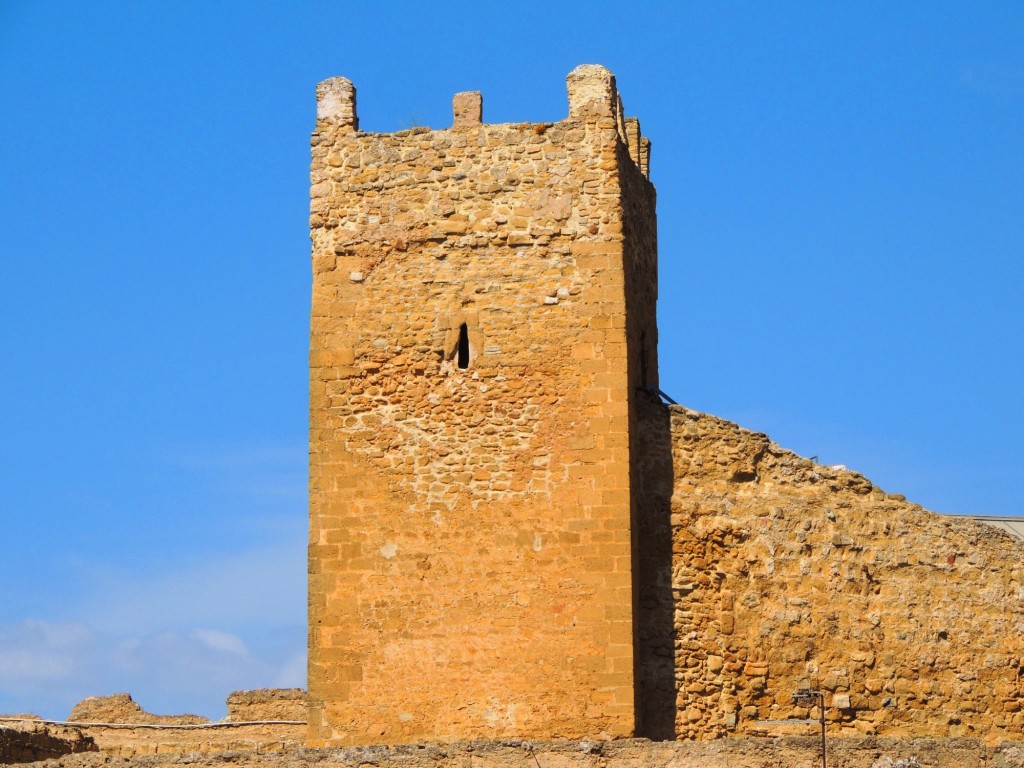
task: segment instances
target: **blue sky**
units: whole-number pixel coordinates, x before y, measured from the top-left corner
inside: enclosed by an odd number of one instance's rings
[[[486,122],[551,121],[566,115],[564,76],[579,63],[602,63],[616,73],[624,103],[653,141],[651,177],[658,189],[661,279],[659,315],[663,388],[678,401],[768,433],[786,448],[864,472],[878,484],[940,512],[1022,514],[1024,343],[1024,6],[1017,2],[843,3],[466,3],[6,2],[0,4],[0,393],[3,435],[0,445],[0,710],[62,717],[84,696],[128,690],[150,711],[220,716],[229,690],[304,683],[307,338],[309,297],[308,148],[318,80],[340,74],[355,81],[363,130],[449,126],[452,93],[481,89]]]

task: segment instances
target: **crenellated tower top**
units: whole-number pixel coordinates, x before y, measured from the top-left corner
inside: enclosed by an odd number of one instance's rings
[[[450,127],[381,133],[359,131],[353,83],[336,77],[318,85],[317,125],[312,140],[310,221],[313,276],[310,355],[309,741],[313,745],[390,743],[477,738],[622,737],[648,733],[647,657],[634,652],[634,517],[640,514],[638,402],[658,387],[656,304],[657,288],[655,190],[646,176],[646,152],[636,119],[625,118],[611,72],[586,64],[568,75],[569,115],[558,122],[486,124],[479,91],[455,93]]]
[[[639,121],[633,117],[625,117],[614,74],[601,65],[585,64],[577,67],[567,76],[568,104],[569,110],[566,122],[588,122],[610,117],[615,120],[620,140],[628,147],[629,155],[645,177],[649,177],[650,140],[641,135]],[[356,103],[356,87],[345,77],[333,77],[320,82],[317,87],[317,124],[343,131],[359,132],[359,124]],[[453,98],[453,129],[464,129],[483,125],[482,96],[478,90],[456,93]]]

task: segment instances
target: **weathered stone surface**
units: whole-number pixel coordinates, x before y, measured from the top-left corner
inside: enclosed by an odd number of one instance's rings
[[[777,733],[756,722],[807,716],[789,700],[795,689],[809,685],[824,690],[831,732],[916,736],[980,736],[988,739],[1021,738],[1024,720],[1019,704],[1024,696],[1024,545],[1011,535],[978,522],[940,516],[875,487],[868,479],[841,466],[822,466],[783,449],[768,439],[724,420],[676,406],[651,406],[646,412],[646,434],[671,439],[673,488],[670,500],[672,529],[671,596],[662,611],[673,611],[677,691],[677,738],[708,739],[738,733]],[[694,720],[694,706],[704,706],[704,718]],[[735,729],[726,724],[729,713],[738,713]]]
[[[38,721],[32,722],[0,719],[0,764],[26,763],[47,760],[73,753],[98,750],[92,739],[75,729],[46,724]],[[28,720],[33,716],[14,716]]]
[[[618,105],[615,77],[609,70],[599,65],[580,65],[568,75],[567,80],[569,95],[570,117],[576,118],[595,117],[616,117]]]
[[[288,689],[264,689],[235,691],[227,697],[228,720],[234,722],[277,721],[305,721],[308,707],[305,690],[297,688]]]
[[[175,715],[155,715],[145,711],[132,697],[129,693],[117,693],[106,696],[91,696],[78,703],[69,714],[69,721],[87,723],[96,722],[100,723],[139,724],[189,725],[209,723],[207,718],[193,714]]]
[[[132,758],[142,755],[172,755],[232,751],[275,752],[303,745],[306,731],[306,707],[304,691],[298,689],[263,689],[252,691],[235,691],[228,699],[229,719],[215,723],[196,715],[165,716],[148,713],[126,693],[87,698],[73,708],[66,725],[43,722],[24,724],[0,718],[1,728],[35,729],[68,741],[76,750],[85,749],[97,750],[105,755]]]
[[[337,129],[354,130],[358,129],[358,120],[356,110],[356,90],[352,83],[345,78],[335,77],[321,82],[317,87],[317,120],[332,124]]]
[[[267,755],[251,751],[185,755],[159,754],[134,757],[126,764],[142,768],[188,764],[196,767],[233,765],[242,768],[311,768],[332,766],[388,768],[649,768],[721,768],[726,765],[747,768],[814,768],[821,765],[819,739],[814,736],[768,739],[723,739],[713,742],[654,743],[643,740],[596,741],[482,741],[435,744],[317,749],[294,749]],[[829,738],[828,743],[828,765],[848,768],[913,768],[920,765],[935,768],[1019,768],[1024,767],[1024,751],[1019,743],[986,744],[976,739],[904,739],[862,738]],[[85,753],[70,755],[42,764],[56,768],[98,768],[109,764],[110,756]]]
[[[479,125],[476,95],[460,94],[455,101],[456,127],[446,130],[414,129],[393,134],[356,133],[321,120],[313,137],[311,222],[314,272],[311,348],[310,501],[310,737],[313,744],[397,742],[431,738],[554,736],[628,736],[634,732],[634,687],[630,445],[635,427],[631,392],[656,375],[654,189],[637,168],[613,108],[597,104],[616,96],[610,73],[600,68],[575,72],[569,86],[582,106],[555,124]]]
[[[482,93],[473,91],[455,94],[453,98],[453,127],[463,127],[479,125],[482,121]]]

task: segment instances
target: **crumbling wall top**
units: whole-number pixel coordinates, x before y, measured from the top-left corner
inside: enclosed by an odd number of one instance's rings
[[[333,77],[320,82],[317,86],[317,120],[331,122],[341,126],[346,126],[358,131],[358,118],[356,108],[356,89],[351,81],[343,77]]]
[[[569,102],[569,119],[582,119],[600,117],[617,117],[620,108],[614,75],[602,65],[585,64],[577,67],[567,76],[567,83]]]
[[[465,127],[478,125],[482,124],[482,94],[478,91],[458,92],[453,98],[453,127]]]
[[[613,119],[622,143],[629,148],[629,156],[647,177],[648,171],[650,142],[639,134],[639,123],[633,118],[626,118],[617,89],[615,76],[605,67],[593,63],[577,66],[567,77],[568,103],[568,121],[591,122],[609,118]],[[360,133],[356,102],[356,89],[351,81],[343,77],[332,77],[317,84],[317,114],[318,130],[328,129],[355,134]],[[478,91],[466,91],[454,94],[452,129],[462,131],[483,125],[482,112],[482,94]]]

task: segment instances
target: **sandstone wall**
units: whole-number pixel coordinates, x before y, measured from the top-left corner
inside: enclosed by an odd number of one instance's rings
[[[878,488],[859,473],[813,463],[775,445],[768,438],[712,416],[674,407],[648,410],[651,434],[670,432],[674,489],[671,498],[672,567],[669,577],[674,619],[678,738],[709,739],[730,733],[779,732],[779,728],[758,726],[757,721],[818,715],[792,706],[791,693],[807,684],[825,691],[830,732],[842,734],[977,736],[988,739],[1021,738],[1024,721],[1024,544],[1008,534],[977,522],[938,516]]]
[[[299,724],[258,725],[223,723],[213,723],[203,726],[163,726],[156,728],[139,724],[126,727],[94,726],[76,726],[77,730],[94,742],[98,751],[107,756],[131,757],[149,755],[180,755],[197,753],[244,752],[278,752],[304,746],[307,727],[303,721]]]
[[[214,723],[198,715],[157,715],[147,712],[127,693],[87,698],[74,707],[66,724],[43,721],[18,724],[0,717],[0,726],[28,733],[32,738],[8,734],[0,742],[24,753],[50,757],[72,751],[94,750],[108,756],[174,755],[231,751],[276,752],[304,745],[307,726],[304,692],[299,689],[262,689],[233,692],[228,699],[229,720]]]
[[[237,691],[230,694],[226,701],[229,720],[235,722],[270,721],[305,721],[307,717],[307,698],[304,689],[292,688],[290,689],[264,689]]]
[[[666,537],[657,533],[658,518],[649,513],[660,505],[649,497],[650,489],[671,482],[670,466],[665,462],[648,461],[647,456],[660,449],[665,457],[669,452],[667,440],[660,446],[654,445],[648,432],[645,410],[659,387],[657,346],[658,336],[656,312],[657,290],[657,235],[654,189],[638,165],[622,161],[621,193],[626,250],[624,262],[627,297],[626,336],[632,376],[627,383],[630,406],[630,475],[633,558],[634,642],[636,713],[634,735],[671,739],[675,712],[670,615],[666,624],[659,602],[651,592],[657,590],[657,573],[671,555]],[[645,149],[641,159],[646,163],[650,147],[634,137],[629,145],[620,145],[620,153],[630,153],[639,143]],[[639,122],[630,119],[626,130],[639,136]]]
[[[820,768],[820,743],[816,738],[788,738],[776,739],[724,739],[714,742],[674,742],[653,743],[642,740],[600,741],[544,741],[464,742],[442,745],[435,744],[290,750],[270,755],[247,752],[228,752],[218,755],[161,755],[136,757],[127,764],[142,768],[186,764],[193,766],[235,766],[239,768],[310,768],[321,767],[382,768],[724,768]],[[844,768],[1021,768],[1024,764],[1024,751],[1018,742],[990,746],[973,739],[928,739],[899,740],[870,738],[829,739],[828,765]],[[44,764],[53,768],[98,768],[110,764],[108,755],[75,754]]]
[[[201,716],[192,714],[174,715],[155,715],[144,710],[132,697],[129,693],[118,693],[106,696],[90,696],[75,705],[68,717],[68,721],[82,723],[101,723],[165,725],[195,725],[209,723],[209,719]]]
[[[46,724],[40,721],[32,722],[21,722],[0,718],[0,764],[26,763],[56,758],[66,754],[98,750],[93,740],[77,730]]]
[[[627,350],[627,302],[653,299],[652,288],[627,288],[624,262],[635,256],[646,277],[653,266],[653,189],[634,166],[612,75],[600,67],[582,67],[569,76],[570,117],[555,124],[482,125],[479,94],[458,94],[453,128],[376,134],[358,132],[353,86],[342,78],[321,83],[313,146],[311,220],[314,274],[311,352],[310,508],[310,743],[370,743],[503,736],[625,736],[634,733],[634,687],[629,394],[640,381],[640,350]],[[633,225],[624,221],[625,176],[651,199],[635,203],[651,221]],[[648,366],[655,369],[652,307],[637,311],[635,326],[648,325]]]

